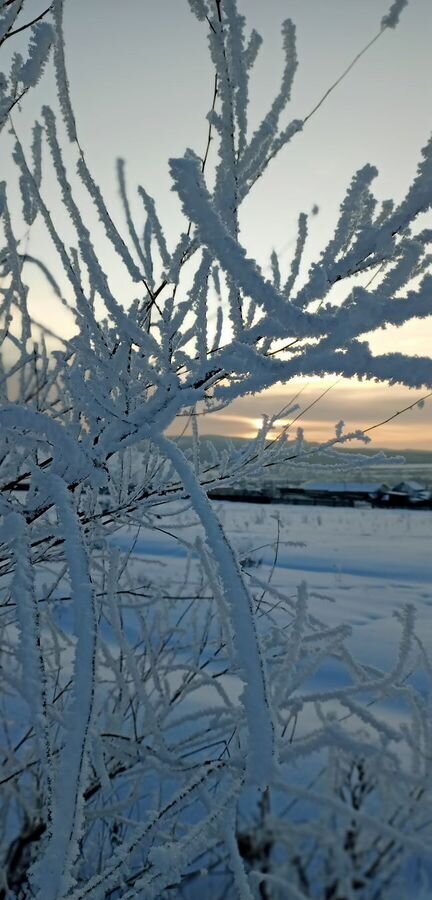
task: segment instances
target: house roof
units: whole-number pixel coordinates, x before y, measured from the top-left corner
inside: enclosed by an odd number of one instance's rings
[[[425,485],[418,482],[414,480],[408,480],[402,482],[395,486],[394,490],[402,492],[406,491],[410,492],[425,491]]]
[[[302,485],[304,490],[326,493],[352,493],[369,495],[378,493],[379,491],[386,490],[387,486],[381,483],[353,482],[308,482]]]

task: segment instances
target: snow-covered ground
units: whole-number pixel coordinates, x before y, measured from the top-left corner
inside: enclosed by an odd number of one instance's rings
[[[430,511],[388,510],[361,508],[338,508],[218,503],[217,508],[220,519],[240,558],[258,569],[260,578],[265,579],[271,575],[273,585],[293,594],[300,581],[307,580],[315,612],[325,619],[366,626],[390,618],[393,610],[408,602],[416,605],[419,614],[431,628],[429,607],[432,603],[432,518]],[[180,586],[183,581],[188,549],[172,537],[167,532],[193,545],[198,530],[190,513],[183,514],[180,526],[176,511],[163,511],[159,533],[141,528],[133,543],[132,557],[149,567],[162,564],[166,571]],[[131,534],[119,532],[114,541],[123,548],[131,544]]]
[[[344,624],[352,626],[351,648],[359,660],[385,669],[391,666],[400,636],[400,625],[394,613],[407,604],[413,604],[416,610],[418,628],[427,647],[432,645],[432,515],[429,511],[387,510],[364,508],[340,508],[217,503],[219,517],[247,572],[294,598],[299,584],[307,581],[310,611],[329,627]],[[194,553],[191,561],[186,544],[193,546],[198,530],[191,513],[181,513],[179,519],[175,509],[162,508],[159,534],[141,529],[134,537],[131,563],[137,573],[142,568],[147,577],[162,578],[170,585],[170,595],[189,597],[194,584],[199,582],[198,568],[194,572]],[[124,549],[132,543],[131,533],[119,532],[113,540]]]
[[[309,610],[329,629],[344,624],[353,628],[347,643],[356,660],[389,673],[397,657],[402,625],[393,613],[410,603],[417,610],[417,629],[427,650],[432,647],[432,513],[424,511],[335,508],[218,503],[214,505],[228,536],[234,546],[257,605],[259,624],[268,639],[273,621],[282,630],[293,623],[293,608],[278,602],[278,593],[295,601],[300,582],[307,582]],[[163,713],[163,739],[182,765],[191,760],[193,767],[210,758],[221,759],[231,727],[223,723],[236,721],[243,684],[234,668],[227,670],[227,654],[217,651],[221,638],[214,623],[208,622],[208,642],[199,647],[202,627],[210,606],[196,546],[199,529],[189,508],[185,505],[162,506],[151,530],[141,527],[118,530],[110,540],[120,548],[136,590],[135,598],[123,607],[123,631],[139,656],[139,614],[146,618],[149,635],[161,611],[168,617],[163,630],[164,653],[160,653],[163,690],[171,698]],[[289,717],[281,739],[281,781],[272,794],[272,814],[284,822],[287,800],[293,822],[315,820],[323,813],[318,799],[316,808],[301,794],[315,786],[319,800],[326,788],[327,746],[318,742],[307,755],[303,750],[307,740],[322,723],[312,695],[330,691],[329,707],[346,733],[358,733],[359,720],[364,734],[373,732],[372,716],[396,732],[410,722],[409,697],[385,695],[369,690],[350,696],[358,704],[359,714],[344,706],[335,694],[353,681],[342,657],[325,653],[314,668],[313,653],[319,656],[319,640],[305,660],[306,677],[293,684],[293,699],[303,698],[298,712]],[[111,670],[116,671],[117,646],[113,629],[102,623],[100,634],[108,654],[99,668],[98,698],[105,702]],[[169,802],[177,785],[162,775],[150,756],[139,790],[160,792],[160,803]],[[185,885],[184,900],[219,897],[228,876],[222,866],[219,880],[203,877]],[[253,789],[245,788],[239,801],[240,823],[253,821],[257,803]],[[410,762],[408,742],[397,736],[390,744],[407,772]],[[420,667],[403,682],[425,695],[425,673]],[[60,602],[57,614],[67,633],[71,631],[71,610]],[[63,671],[73,671],[73,653],[70,644],[64,650]],[[13,711],[19,736],[27,710],[16,706]],[[202,812],[191,803],[182,820],[188,825]],[[146,588],[150,583],[159,589],[159,604]],[[147,689],[156,705],[158,696],[147,677]],[[225,895],[230,900],[237,894],[227,888]],[[280,642],[276,649],[283,652],[288,645]],[[58,598],[65,586],[57,584]],[[289,679],[290,673],[284,667],[283,678]],[[269,658],[275,645],[267,645]],[[269,583],[276,593],[265,591]],[[375,744],[382,748],[375,734]]]

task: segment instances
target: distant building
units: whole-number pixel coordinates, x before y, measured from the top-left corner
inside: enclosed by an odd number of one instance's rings
[[[337,481],[333,482],[311,481],[298,485],[279,485],[269,482],[259,484],[243,483],[215,486],[209,492],[209,499],[256,503],[280,503],[353,507],[360,505],[368,505],[384,508],[405,508],[432,509],[432,492],[416,481],[402,482],[394,488],[390,488],[386,483],[372,482]]]
[[[380,483],[354,482],[308,482],[302,485],[303,490],[307,495],[315,497],[322,497],[340,499],[345,499],[347,501],[363,500],[368,501],[378,500],[382,495],[388,492],[388,485]]]
[[[405,481],[398,484],[388,492],[387,501],[389,505],[399,505],[410,506],[414,505],[429,506],[432,498],[432,492],[426,488],[426,486],[416,481]]]
[[[400,493],[403,493],[413,498],[418,497],[421,499],[426,499],[430,496],[430,492],[427,490],[425,485],[413,480],[408,480],[400,483],[393,488],[393,491]]]
[[[260,503],[268,504],[272,502],[272,496],[259,487],[247,488],[238,485],[224,486],[214,488],[207,493],[210,499],[222,501],[227,500],[233,502]]]

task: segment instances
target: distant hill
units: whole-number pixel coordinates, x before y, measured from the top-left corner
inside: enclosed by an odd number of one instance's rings
[[[395,450],[390,448],[365,447],[361,446],[338,449],[342,459],[334,469],[336,481],[345,478],[357,481],[376,481],[393,487],[402,481],[416,480],[428,488],[432,488],[432,452],[418,449]],[[261,476],[247,476],[247,488],[260,487],[271,482],[274,486],[283,487],[295,486],[312,479],[328,480],[327,472],[330,465],[335,467],[335,458],[326,456],[318,450],[306,458],[292,459],[265,467]],[[237,449],[244,448],[248,441],[241,437],[227,438],[219,436],[203,436],[200,440],[201,459],[205,463],[211,459],[209,448],[211,442],[218,453],[230,445]],[[350,457],[359,454],[367,458],[375,456],[383,452],[389,459],[361,463],[353,461],[353,466],[349,464]],[[192,440],[189,435],[178,439],[180,446],[185,449],[191,448]],[[245,478],[240,473],[236,483],[245,486]],[[305,443],[306,449],[313,450],[317,445]],[[395,457],[403,458],[405,462],[397,463],[393,461]]]
[[[432,465],[432,451],[417,449],[400,449],[364,446],[359,445],[355,447],[348,447],[340,448],[339,452],[344,454],[351,455],[360,453],[366,456],[372,456],[381,452],[390,457],[399,456],[403,456],[408,465]],[[211,443],[217,451],[221,451],[230,444],[236,448],[240,449],[248,443],[247,439],[240,437],[226,437],[218,435],[213,436],[212,435],[201,436],[200,441],[202,453],[206,456],[206,444]],[[192,438],[189,436],[184,436],[176,440],[182,448],[188,448],[192,446]],[[326,464],[323,456],[317,451],[316,458],[317,462],[321,465]],[[312,449],[318,445],[310,443],[305,443],[306,449]]]

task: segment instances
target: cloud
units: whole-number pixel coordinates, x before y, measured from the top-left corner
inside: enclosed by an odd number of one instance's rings
[[[276,415],[299,395],[296,401],[300,407],[299,411],[293,414],[293,430],[299,426],[303,427],[307,440],[325,440],[333,435],[335,423],[342,419],[346,422],[346,431],[366,428],[380,423],[419,400],[427,391],[408,390],[397,386],[352,382],[343,379],[336,383],[315,381],[311,383],[298,382],[285,389],[271,389],[260,394],[239,399],[223,412],[200,417],[200,430],[202,434],[249,437],[255,433],[262,414]],[[417,406],[375,429],[369,433],[375,445],[393,448],[432,448],[432,397],[426,400],[422,410]],[[184,419],[179,419],[172,433],[180,432]],[[326,388],[330,388],[325,396],[321,396]],[[288,420],[284,417],[281,424]]]

